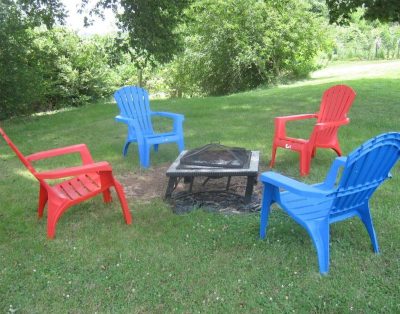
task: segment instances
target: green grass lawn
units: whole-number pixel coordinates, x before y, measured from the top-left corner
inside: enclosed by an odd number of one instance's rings
[[[374,255],[366,230],[356,218],[331,226],[330,271],[328,276],[319,276],[316,254],[307,233],[280,210],[272,210],[266,241],[258,238],[259,214],[225,215],[197,210],[185,215],[175,215],[161,199],[143,204],[132,198],[129,202],[134,221],[131,226],[125,226],[118,202],[103,204],[100,196],[70,209],[59,220],[55,240],[46,240],[46,219],[38,220],[36,214],[38,184],[17,159],[4,141],[0,139],[0,312],[70,313],[119,312],[135,313],[195,312],[218,313],[246,312],[355,312],[359,313],[382,312],[400,312],[400,165],[392,170],[393,177],[376,192],[370,204],[381,249],[381,255]],[[350,112],[351,124],[341,128],[339,135],[343,151],[346,155],[367,139],[383,132],[400,130],[400,69],[394,70],[398,63],[391,63],[386,69],[367,76],[339,72],[284,86],[221,97],[152,101],[152,109],[183,113],[186,118],[184,127],[187,148],[193,148],[214,141],[261,151],[261,165],[265,168],[269,161],[273,134],[273,120],[275,116],[316,112],[323,90],[335,84],[344,83],[350,85],[358,94]],[[137,148],[132,145],[127,158],[123,158],[121,152],[126,132],[124,126],[113,121],[118,109],[114,103],[107,102],[53,114],[4,121],[0,124],[25,154],[82,142],[87,144],[96,160],[108,160],[117,175],[139,172]],[[322,180],[335,156],[332,150],[319,150],[312,164],[310,176],[302,180],[315,183]],[[298,156],[294,152],[278,150],[276,170],[298,179]],[[171,162],[177,155],[176,144],[160,146],[159,152],[151,155],[152,166]],[[307,136],[313,125],[299,122],[288,129],[292,136]],[[70,165],[78,160],[74,156],[39,164],[39,168]],[[163,119],[161,128],[168,127]]]

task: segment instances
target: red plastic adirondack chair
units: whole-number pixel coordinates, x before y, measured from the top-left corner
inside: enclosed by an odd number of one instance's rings
[[[104,202],[111,202],[111,198],[110,187],[114,187],[116,191],[121,204],[126,224],[131,224],[132,220],[128,206],[122,186],[113,176],[111,166],[106,162],[94,162],[91,156],[90,152],[85,144],[81,144],[35,153],[28,156],[24,156],[8,137],[1,127],[0,133],[8,144],[28,170],[36,177],[40,184],[38,208],[38,215],[40,219],[43,215],[44,206],[48,203],[47,229],[47,234],[48,238],[54,238],[57,221],[68,208],[76,204],[102,193]],[[72,153],[80,153],[83,165],[74,167],[64,168],[41,172],[36,171],[31,162],[39,160]],[[45,180],[53,180],[55,179],[66,179],[60,183],[51,185]]]
[[[348,124],[350,120],[347,115],[356,95],[352,88],[345,85],[336,85],[326,90],[323,95],[319,112],[312,114],[305,114],[289,116],[275,117],[275,133],[273,141],[272,156],[270,164],[271,169],[274,166],[277,148],[280,147],[296,151],[300,153],[300,174],[303,176],[308,175],[310,170],[311,159],[315,156],[317,148],[332,148],[340,157],[342,153],[339,144],[337,133],[340,126]],[[291,121],[314,118],[318,120],[317,121],[309,139],[300,139],[286,136],[286,122]]]

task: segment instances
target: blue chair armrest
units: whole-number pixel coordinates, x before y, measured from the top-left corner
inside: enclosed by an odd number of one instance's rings
[[[156,115],[160,116],[179,120],[184,121],[184,115],[175,113],[165,112],[151,112],[151,116]]]
[[[121,122],[127,124],[128,128],[131,131],[129,132],[134,132],[136,135],[140,137],[141,131],[138,121],[135,119],[130,118],[119,115],[115,117],[115,119],[117,122]]]
[[[119,122],[125,123],[128,124],[133,124],[135,121],[135,119],[130,118],[119,115],[118,114],[115,118],[116,121]]]
[[[167,112],[151,112],[151,116],[155,116],[155,115],[159,116],[173,119],[173,126],[174,132],[178,133],[179,134],[183,134],[183,127],[184,115],[180,114],[173,113]]]
[[[303,183],[275,172],[269,171],[261,174],[260,178],[261,182],[265,183],[270,184],[279,188],[281,188],[290,192],[307,197],[318,198],[325,197],[333,191],[329,191],[320,189],[314,186]]]

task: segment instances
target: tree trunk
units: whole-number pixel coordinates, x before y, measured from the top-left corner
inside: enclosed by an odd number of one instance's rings
[[[138,86],[141,87],[143,86],[143,71],[140,67],[138,70]]]

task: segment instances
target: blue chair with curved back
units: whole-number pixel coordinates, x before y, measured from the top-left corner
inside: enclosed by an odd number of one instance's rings
[[[127,86],[120,89],[113,94],[121,113],[115,117],[116,121],[125,123],[128,127],[127,137],[123,149],[123,155],[126,156],[129,144],[137,141],[139,153],[140,165],[145,168],[148,168],[150,164],[150,152],[151,146],[154,146],[154,150],[158,152],[158,145],[164,143],[177,142],[180,153],[184,148],[184,144],[183,127],[184,115],[166,112],[152,112],[150,109],[148,92],[142,88],[134,86]],[[159,116],[173,119],[173,128],[171,132],[165,133],[154,133],[151,117]]]
[[[298,223],[307,230],[312,240],[317,252],[320,274],[326,274],[329,269],[329,224],[356,216],[360,218],[367,230],[375,252],[379,254],[379,247],[370,212],[369,201],[375,190],[387,179],[391,177],[390,171],[400,157],[400,132],[391,132],[379,135],[369,140],[356,149],[346,157],[337,157],[333,163],[324,182],[312,185],[306,184],[273,172],[266,172],[261,175],[261,180],[264,186],[260,222],[260,238],[265,239],[270,206],[275,202],[290,216]],[[344,167],[341,176],[337,181],[338,174],[341,167]]]

